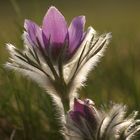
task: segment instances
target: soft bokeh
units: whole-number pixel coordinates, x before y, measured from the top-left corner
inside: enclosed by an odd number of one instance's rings
[[[17,133],[16,137],[21,136],[26,136],[22,139],[30,140],[34,139],[39,140],[45,140],[46,134],[51,139],[55,139],[60,136],[55,135],[56,124],[48,117],[54,114],[50,101],[39,87],[35,84],[17,74],[8,71],[3,68],[3,64],[8,60],[8,53],[5,47],[5,43],[9,42],[16,45],[17,47],[22,48],[22,43],[21,36],[23,32],[23,27],[24,19],[31,19],[41,25],[42,19],[48,8],[52,5],[56,6],[63,14],[69,22],[75,16],[82,15],[86,15],[86,27],[91,26],[100,33],[112,32],[112,40],[103,58],[94,71],[91,72],[86,83],[86,86],[79,91],[82,98],[87,97],[93,99],[98,106],[105,105],[112,101],[114,102],[127,104],[130,110],[140,110],[140,64],[139,60],[140,52],[140,0],[108,0],[104,1],[100,0],[4,0],[0,2],[0,75],[0,139],[8,140],[5,137],[10,135],[13,129],[19,127],[27,129],[23,135],[23,130],[21,128]],[[31,125],[26,125],[29,121]],[[26,135],[28,130],[30,134]],[[49,133],[50,129],[52,133]],[[46,125],[44,126],[44,121]],[[52,127],[49,126],[50,123]]]

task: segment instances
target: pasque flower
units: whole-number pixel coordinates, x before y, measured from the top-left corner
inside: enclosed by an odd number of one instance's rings
[[[8,49],[10,53],[11,57],[9,62],[7,62],[6,67],[16,70],[27,76],[32,79],[46,89],[48,94],[52,97],[53,100],[56,105],[57,113],[60,119],[59,120],[62,126],[62,130],[64,133],[64,138],[67,140],[130,140],[140,129],[139,120],[135,119],[137,112],[135,112],[130,116],[126,118],[126,108],[122,105],[114,104],[109,111],[105,111],[102,109],[97,109],[92,101],[88,99],[83,100],[77,99],[77,89],[81,87],[85,81],[87,76],[88,72],[94,68],[102,56],[109,42],[111,37],[111,33],[106,33],[99,36],[94,29],[90,27],[84,32],[85,16],[79,16],[74,18],[71,23],[69,27],[68,26],[63,15],[53,6],[49,8],[43,20],[42,26],[38,26],[37,24],[30,20],[26,20],[24,25],[25,29],[23,36],[24,42],[24,51],[21,51],[12,45],[11,44],[7,44]],[[67,116],[64,115],[69,108],[69,102],[70,104],[70,110],[67,114]],[[68,106],[64,110],[64,105]]]
[[[94,103],[90,99],[86,99],[83,101],[79,99],[75,99],[74,102],[73,108],[68,112],[67,116],[67,120],[66,124],[67,128],[67,134],[70,138],[70,140],[130,140],[134,138],[135,134],[137,134],[140,130],[140,120],[136,119],[135,119],[138,113],[139,112],[135,111],[131,114],[132,115],[126,116],[127,111],[126,106],[119,104],[112,104],[109,110],[107,108],[106,112],[105,109],[98,109],[96,108]]]
[[[8,43],[8,49],[11,55],[10,62],[7,63],[6,66],[7,67],[18,71],[32,79],[46,89],[51,96],[55,96],[54,100],[59,99],[59,104],[61,101],[68,103],[70,102],[65,100],[73,100],[77,95],[77,88],[81,87],[85,81],[88,73],[97,63],[102,56],[109,42],[111,37],[110,33],[103,34],[102,36],[97,35],[96,31],[91,27],[84,31],[85,20],[85,16],[79,16],[74,18],[68,28],[67,24],[64,17],[56,8],[51,6],[44,17],[43,21],[42,26],[38,26],[37,24],[30,20],[26,20],[24,25],[25,29],[23,36],[24,42],[25,42],[24,47],[25,47],[24,51],[21,51],[12,45]]]
[[[72,57],[72,56],[76,51],[80,45],[82,41],[84,36],[84,32],[85,18],[84,16],[79,16],[74,18],[71,23],[69,27],[68,27],[64,17],[55,7],[51,7],[48,11],[43,20],[43,23],[41,27],[40,27],[35,23],[29,20],[25,20],[26,38],[28,42],[31,46],[36,48],[37,46],[40,50],[41,48],[45,54],[46,53],[47,56],[50,56],[53,61],[54,62],[58,61],[59,58],[62,54],[64,58],[64,61],[66,61]]]

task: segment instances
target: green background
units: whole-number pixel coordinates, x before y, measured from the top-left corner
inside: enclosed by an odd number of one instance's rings
[[[135,110],[140,110],[140,37],[140,0],[65,0],[0,0],[0,140],[7,140],[13,130],[16,128],[15,140],[32,140],[61,139],[57,131],[58,127],[54,120],[54,111],[49,98],[42,89],[40,89],[37,85],[26,78],[23,78],[20,74],[11,72],[4,69],[3,65],[8,59],[9,54],[5,47],[5,44],[10,42],[20,48],[23,48],[21,37],[23,30],[24,19],[31,19],[41,25],[42,19],[48,8],[52,5],[56,6],[63,14],[69,24],[73,17],[80,15],[86,15],[86,24],[85,31],[89,25],[91,26],[100,34],[108,32],[112,32],[112,40],[103,58],[96,68],[89,74],[88,79],[85,85],[79,92],[81,97],[91,98],[99,106],[109,104],[111,101],[117,103],[123,103],[127,105],[130,111]]]

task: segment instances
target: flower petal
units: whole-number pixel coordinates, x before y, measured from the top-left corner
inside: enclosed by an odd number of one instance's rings
[[[35,23],[29,20],[25,20],[24,26],[27,32],[28,33],[27,38],[29,42],[32,46],[37,45],[39,45],[44,46],[44,45],[42,37],[42,29]]]
[[[70,25],[68,30],[69,32],[69,50],[72,54],[73,53],[80,43],[82,39],[83,33],[85,22],[85,16],[78,16],[80,17],[75,17],[72,21]]]
[[[94,117],[94,116],[96,113],[93,107],[93,103],[94,104],[91,100],[87,99],[86,99],[83,101],[75,98],[74,100],[74,104],[73,113],[78,114],[76,113],[80,114],[79,113],[86,119],[92,120]]]
[[[75,98],[74,101],[74,106],[73,111],[78,112],[80,112],[84,114],[84,106],[85,106],[83,101],[80,100]]]
[[[64,17],[56,8],[52,6],[53,7],[50,7],[47,13],[44,18],[42,27],[43,31],[48,39],[50,38],[50,41],[53,43],[64,43],[66,36],[68,31],[66,22]]]
[[[30,44],[31,42],[31,45],[36,44],[36,24],[33,22],[29,20],[25,20],[24,24],[24,28],[25,28],[28,34],[28,40]]]

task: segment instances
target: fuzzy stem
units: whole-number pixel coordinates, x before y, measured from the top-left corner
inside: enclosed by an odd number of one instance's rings
[[[69,103],[70,105],[69,98],[69,92],[68,87],[65,82],[61,79],[61,80],[58,81],[54,83],[55,87],[55,89],[57,93],[60,97],[63,105],[64,107],[64,112],[67,113],[67,112],[70,108]]]
[[[62,104],[63,103],[65,114],[66,114],[70,107],[69,106],[69,97],[68,99],[65,95],[62,99],[61,97]]]

